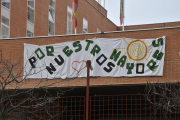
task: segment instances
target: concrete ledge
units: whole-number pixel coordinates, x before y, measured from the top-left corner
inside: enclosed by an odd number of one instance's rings
[[[76,34],[62,35],[47,36],[42,36],[28,37],[24,37],[10,38],[0,39],[1,40],[9,40],[24,39],[29,39],[40,38],[44,38],[59,37],[74,36],[90,35],[101,34],[117,33],[132,32],[141,31],[145,31],[158,30],[171,29],[175,29],[180,28],[180,26],[175,26],[177,27],[171,27],[159,28],[155,28],[145,29],[131,30],[119,31],[115,31],[103,32],[99,33],[95,32],[97,33],[92,33],[80,34]]]

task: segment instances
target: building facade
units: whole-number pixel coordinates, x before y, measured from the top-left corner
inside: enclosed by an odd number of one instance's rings
[[[1,38],[8,38],[23,37],[46,36],[68,34],[74,34],[74,31],[72,27],[72,1],[70,0],[16,0],[18,1],[10,0],[1,0]],[[103,31],[101,32],[108,31],[115,31],[117,30],[117,26],[108,19],[107,18],[107,11],[97,2],[93,0],[80,0],[78,1],[78,5],[77,14],[78,12],[77,21],[77,33],[89,33]]]
[[[145,39],[156,38],[166,36],[166,40],[165,57],[164,63],[163,76],[131,77],[90,77],[90,110],[89,114],[91,120],[100,119],[143,119],[145,120],[153,118],[152,114],[154,113],[154,110],[144,96],[144,90],[147,82],[159,82],[164,83],[169,81],[172,82],[177,82],[180,76],[179,71],[179,52],[180,50],[179,45],[180,33],[179,35],[180,27],[170,27],[168,28],[160,28],[150,29],[136,30],[122,31],[99,33],[89,34],[69,35],[65,35],[49,37],[27,38],[14,38],[0,41],[0,47],[2,50],[2,58],[5,59],[10,60],[11,63],[16,63],[23,55],[24,43],[38,45],[46,45],[65,42],[70,41],[78,41],[95,38],[126,38]],[[53,79],[48,82],[50,84],[56,81],[63,81],[55,86],[65,88],[74,87],[76,88],[66,93],[63,97],[59,99],[59,103],[63,106],[59,106],[58,109],[64,110],[64,106],[66,108],[63,114],[53,119],[61,119],[66,120],[71,119],[84,120],[86,115],[85,112],[86,78],[76,78],[74,79],[65,80],[59,79]],[[31,88],[39,83],[40,79],[30,79],[30,83],[21,87],[27,89]],[[178,120],[179,114],[177,113],[168,113],[169,119],[174,120]],[[156,115],[155,115],[157,119],[163,120],[163,112],[157,111]],[[27,119],[27,114],[23,116]],[[23,66],[23,63],[20,64]]]
[[[121,26],[118,27],[107,18],[107,11],[99,4],[94,0],[79,0],[78,8],[77,27],[77,34],[74,34],[74,31],[72,27],[72,4],[71,0],[1,0],[1,29],[0,52],[0,61],[6,61],[11,64],[20,63],[20,65],[16,70],[22,70],[27,62],[23,62],[24,58],[24,44],[38,45],[40,47],[46,45],[76,41],[75,47],[78,47],[78,42],[84,40],[96,38],[132,38],[137,40],[142,39],[153,39],[166,36],[166,41],[163,74],[162,76],[115,77],[90,77],[90,88],[89,92],[90,98],[89,100],[86,99],[86,91],[87,79],[86,77],[70,79],[62,79],[58,78],[54,79],[47,79],[46,86],[56,83],[55,87],[51,86],[48,87],[53,94],[55,88],[62,88],[62,91],[65,90],[60,98],[48,104],[51,107],[48,110],[50,114],[54,115],[58,112],[59,114],[52,118],[55,120],[85,120],[86,116],[86,100],[89,101],[89,120],[135,120],[133,119],[141,120],[149,120],[153,119],[160,120],[164,120],[164,114],[161,110],[163,108],[156,108],[148,101],[144,94],[144,92],[147,82],[156,83],[179,82],[180,74],[179,68],[180,62],[179,57],[180,46],[179,48],[180,40],[180,22],[165,23],[151,24],[145,25],[125,26],[125,31],[123,31]],[[24,90],[28,90],[34,87],[38,88],[42,85],[40,83],[42,79],[28,79],[27,83],[22,84],[19,91]],[[12,112],[12,119],[26,120],[31,119],[40,119],[30,114],[17,112]],[[178,120],[180,117],[179,113],[174,113],[168,112],[167,115],[169,120]],[[44,109],[36,112],[36,114],[41,116],[46,119],[51,119]],[[19,96],[11,100],[15,103],[18,102],[25,96]],[[149,95],[152,100],[159,100],[158,96]],[[5,89],[12,90],[13,86],[9,86]],[[4,68],[2,64],[0,64],[0,72]],[[51,53],[54,49],[46,50]],[[23,79],[22,76],[17,79]],[[40,89],[36,89],[41,93]],[[31,105],[31,103],[27,103],[26,104]]]

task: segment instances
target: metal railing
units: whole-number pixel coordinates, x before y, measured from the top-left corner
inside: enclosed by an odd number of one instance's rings
[[[135,94],[131,95],[109,95],[105,96],[103,95],[95,96],[91,96],[90,99],[90,120],[153,120],[151,119],[160,120],[164,120],[164,115],[162,112],[161,108],[158,109],[151,105],[149,101],[147,101],[145,95]],[[174,113],[169,113],[167,114],[168,120],[179,120],[180,118],[180,114]],[[153,95],[152,94],[150,99],[153,99]],[[157,95],[156,99],[159,99]]]
[[[146,99],[145,95],[139,94],[127,94],[125,95],[106,95],[90,96],[90,100],[89,101],[90,105],[89,120],[154,120],[152,119],[159,120],[164,120],[164,115],[160,107],[159,109],[158,109],[151,105]],[[54,120],[85,120],[86,118],[86,101],[85,96],[70,96],[66,97],[62,97],[58,99],[57,100],[47,104],[47,109],[40,109],[38,110],[32,109],[32,111],[36,111],[35,114],[37,115],[34,115],[30,113],[24,113],[16,111],[13,112],[7,119],[29,120],[33,120],[41,119],[36,116],[40,116],[42,117],[42,118]],[[179,120],[180,118],[180,114],[178,113],[169,113],[167,114],[168,120]],[[33,103],[28,102],[23,105],[26,106],[33,105]],[[20,101],[20,99],[15,99],[17,100],[13,100],[14,105]],[[150,99],[154,99],[154,98],[153,94],[150,98]],[[159,99],[157,95],[155,99]],[[48,110],[48,114],[47,112],[46,110]]]

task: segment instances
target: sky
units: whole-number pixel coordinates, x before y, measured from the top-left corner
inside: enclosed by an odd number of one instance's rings
[[[136,25],[145,24],[158,23],[171,22],[180,21],[180,0],[123,0],[125,1],[124,12],[125,13],[124,24],[125,26],[130,25]],[[119,20],[120,12],[120,0],[105,0],[105,8],[108,12],[107,15],[109,19],[117,25],[120,26],[120,18]],[[101,0],[102,7],[104,4],[104,0]]]

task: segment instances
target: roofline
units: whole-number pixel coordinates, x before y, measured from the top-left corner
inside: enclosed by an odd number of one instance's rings
[[[89,33],[83,34],[85,33],[77,34],[73,34],[65,35],[61,35],[47,36],[43,36],[29,37],[24,37],[10,38],[6,38],[4,39],[0,38],[0,40],[9,40],[24,39],[31,39],[40,38],[44,38],[59,37],[73,36],[88,35],[102,34],[117,33],[131,32],[144,31],[158,30],[171,29],[175,29],[180,28],[180,26],[175,26],[177,27],[170,27],[160,28],[156,28],[144,29],[132,30],[118,31],[112,31],[106,32],[96,33],[98,32],[94,33]]]
[[[113,22],[106,16],[93,5],[87,0],[86,1],[91,5],[99,12],[111,22],[117,27],[119,27]],[[108,12],[105,8],[98,3],[98,4],[102,7]],[[95,2],[97,2],[96,0]]]
[[[172,22],[164,22],[154,23],[144,24],[132,25],[125,25],[124,27],[128,27],[131,26],[129,27],[133,26],[137,26],[150,25],[160,24],[173,23],[180,22],[180,21],[174,21]],[[122,27],[123,26],[116,26],[118,27]]]

